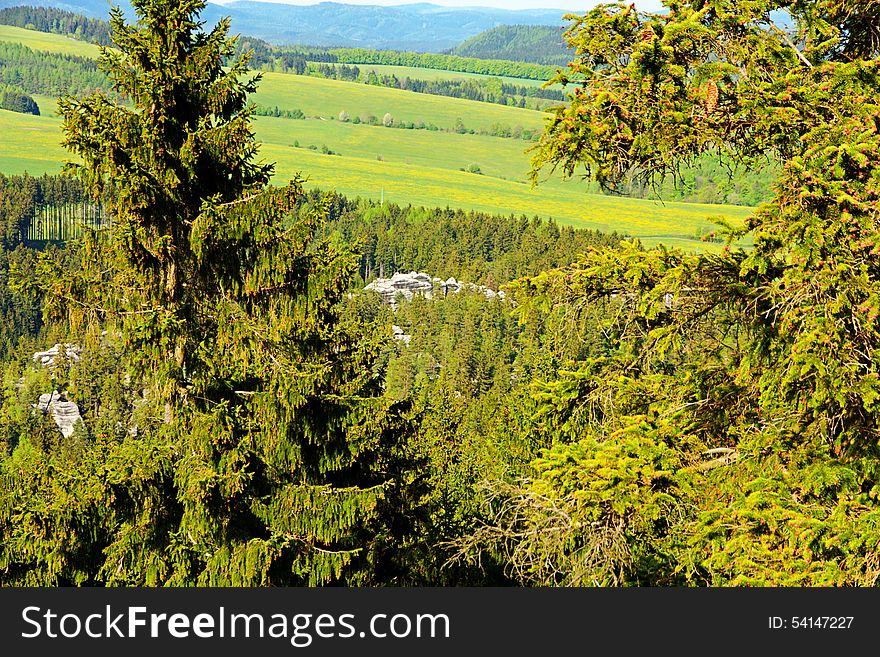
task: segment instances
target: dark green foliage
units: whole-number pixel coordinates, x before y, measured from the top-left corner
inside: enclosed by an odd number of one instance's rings
[[[353,245],[359,250],[359,273],[366,283],[379,276],[389,277],[396,271],[424,271],[444,279],[450,277],[494,287],[522,276],[535,274],[543,270],[573,262],[579,254],[592,246],[617,244],[621,237],[588,230],[577,230],[534,218],[491,215],[460,210],[416,208],[362,201],[353,201],[333,194],[328,217],[328,228],[341,243]]]
[[[278,66],[294,66],[296,61],[301,61],[343,64],[378,64],[404,66],[473,73],[503,77],[515,77],[536,80],[547,80],[557,72],[555,67],[513,61],[487,60],[453,55],[382,50],[372,50],[364,48],[299,48],[275,47],[272,58],[267,50],[260,51],[262,57],[255,60],[256,65],[274,63]]]
[[[97,63],[93,60],[75,56],[38,52],[18,44],[5,42],[0,42],[0,84],[13,86],[28,93],[58,96],[68,93],[80,94],[110,87],[105,73],[98,70]]]
[[[0,174],[0,225],[3,231],[3,246],[8,249],[22,242],[62,241],[82,232],[83,217],[98,218],[102,215],[99,206],[91,202],[81,181],[71,176],[56,176],[44,175],[36,179],[28,175],[7,177]],[[100,223],[96,220],[90,224]]]
[[[0,9],[0,24],[13,26],[45,32],[63,35],[103,45],[110,45],[110,25],[107,21],[90,18],[57,8],[45,7],[20,6]]]
[[[16,277],[34,277],[36,273],[36,253],[20,245],[13,250],[0,249],[0,361],[4,360],[14,351],[21,338],[33,338],[37,336],[43,324],[41,308],[39,299],[10,284],[10,273],[14,272]]]
[[[567,47],[562,37],[561,27],[529,25],[500,25],[468,39],[449,52],[453,55],[483,59],[508,60],[556,66],[565,66],[570,60],[573,53]]]
[[[370,295],[356,294],[345,302],[337,321],[339,332],[383,347],[368,369],[377,389],[381,384],[388,404],[397,404],[405,415],[381,432],[385,446],[371,458],[364,450],[358,458],[375,462],[391,479],[373,517],[359,532],[370,547],[358,555],[345,575],[348,583],[419,584],[508,583],[501,564],[485,561],[481,570],[464,564],[446,565],[452,553],[445,544],[473,531],[484,518],[478,488],[483,479],[524,473],[546,438],[530,428],[534,404],[526,392],[534,373],[561,362],[548,355],[574,348],[576,352],[593,342],[582,335],[566,346],[541,340],[546,328],[520,323],[509,314],[510,305],[487,301],[481,293],[464,292],[431,302],[419,300],[392,315]],[[374,277],[383,266],[372,251],[397,250],[400,268],[436,269],[445,276],[466,277],[494,288],[514,277],[566,262],[592,244],[613,244],[616,240],[594,233],[561,229],[543,222],[458,212],[384,206],[311,192],[298,208],[305,221],[316,205],[326,204],[328,221],[319,232],[358,249],[362,267],[370,263]],[[79,406],[84,420],[84,434],[69,441],[60,440],[52,423],[34,423],[27,410],[34,396],[50,389],[41,374],[25,370],[28,386],[7,397],[2,406],[7,444],[16,446],[24,434],[46,433],[35,452],[30,441],[17,450],[19,460],[27,450],[36,459],[30,467],[74,467],[60,455],[83,453],[83,447],[98,461],[121,457],[124,450],[119,446],[102,456],[92,451],[98,443],[109,449],[120,440],[130,449],[147,447],[164,411],[147,402],[141,381],[132,377],[134,353],[126,349],[115,329],[103,337],[98,330],[75,338],[85,346],[80,359],[56,381]],[[74,178],[13,179],[6,186],[31,190],[22,197],[30,213],[39,199],[52,203],[77,198],[83,188]],[[87,566],[87,555],[113,539],[112,521],[95,542],[78,546],[80,567],[98,571],[98,564]],[[401,325],[411,334],[410,347],[387,339],[391,322]],[[78,273],[82,268],[76,245],[70,245],[64,267]],[[37,280],[33,252],[24,250],[31,268],[19,267],[19,279]],[[40,512],[51,517],[70,503],[60,496],[55,507]],[[174,524],[182,511],[171,506],[165,521]],[[405,446],[394,443],[394,434],[409,431]],[[67,334],[42,338],[45,344],[68,340]],[[58,581],[75,582],[86,575],[68,574]],[[11,381],[21,376],[22,368],[16,363]],[[442,232],[423,229],[425,225],[442,225]],[[129,495],[121,482],[113,494]],[[104,493],[97,489],[88,493],[101,500]],[[136,425],[139,435],[131,437],[127,431]],[[357,278],[348,285],[362,286]],[[167,495],[175,496],[172,483]]]
[[[548,80],[556,71],[555,67],[512,61],[488,60],[439,54],[372,50],[361,48],[335,48],[327,50],[327,57],[318,61],[330,61],[345,64],[383,64],[426,68],[473,73],[503,77],[514,77],[538,80]]]
[[[511,84],[495,78],[485,79],[443,79],[423,80],[416,77],[399,77],[395,75],[377,74],[371,70],[367,74],[362,73],[359,67],[342,64],[311,63],[302,73],[326,78],[358,82],[419,93],[452,97],[511,106],[526,107],[533,109],[542,109],[551,103],[547,101],[562,101],[566,98],[559,89],[547,89],[540,87]],[[266,70],[276,70],[274,66],[267,65]],[[291,72],[297,69],[283,68],[284,71]]]
[[[27,175],[19,177],[15,176],[7,177],[0,174],[0,230],[2,230],[2,250],[6,251],[14,249],[20,243],[30,221],[33,217],[38,203],[42,201],[42,189],[37,180]]]
[[[11,87],[0,85],[0,109],[21,113],[36,115],[40,115],[40,110],[35,100],[30,96]]]
[[[298,109],[290,110],[282,110],[277,106],[272,108],[256,106],[253,113],[258,116],[269,116],[279,118],[285,118],[301,120],[306,118],[302,110]]]

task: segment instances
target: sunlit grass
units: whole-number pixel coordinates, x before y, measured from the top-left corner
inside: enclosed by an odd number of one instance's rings
[[[99,55],[99,46],[83,41],[59,35],[51,34],[4,25],[0,25],[0,40],[19,44],[35,50],[64,54],[96,59]]]
[[[257,93],[253,98],[254,102],[271,108],[276,106],[284,110],[301,109],[307,116],[336,117],[344,110],[353,120],[356,116],[365,119],[371,115],[381,121],[386,113],[390,113],[396,121],[432,124],[449,130],[454,127],[457,119],[461,119],[466,128],[476,130],[489,130],[495,123],[532,129],[540,129],[546,115],[542,112],[468,100],[423,94],[357,83],[278,73],[265,73]]]
[[[59,171],[63,160],[68,157],[67,151],[60,146],[61,133],[60,129],[61,121],[57,118],[45,116],[40,117],[0,110],[0,172],[7,174],[20,174],[26,172],[36,175],[44,173],[55,173]]]

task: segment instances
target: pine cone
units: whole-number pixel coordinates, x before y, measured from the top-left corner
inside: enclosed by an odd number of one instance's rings
[[[714,80],[709,80],[708,84],[706,101],[705,102],[705,110],[707,115],[712,114],[717,107],[719,98],[718,86]]]

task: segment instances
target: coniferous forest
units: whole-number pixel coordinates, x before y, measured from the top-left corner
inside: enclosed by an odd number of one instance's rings
[[[0,584],[8,586],[427,586],[874,586],[880,576],[880,174],[880,11],[874,3],[710,0],[665,0],[662,15],[612,3],[571,19],[565,38],[573,60],[548,81],[565,92],[531,150],[535,184],[551,169],[617,193],[640,197],[720,162],[745,176],[711,192],[755,206],[743,226],[720,220],[711,242],[694,249],[648,246],[625,234],[576,228],[541,218],[378,202],[307,188],[307,172],[282,180],[255,137],[261,53],[241,47],[228,20],[202,24],[203,0],[134,0],[135,22],[113,9],[109,27],[62,12],[7,11],[8,20],[107,44],[98,62],[0,43],[0,84],[0,95],[36,114],[22,94],[60,95],[57,111],[69,160],[62,175],[0,175]],[[439,68],[471,66],[454,56],[332,49],[325,64],[405,64],[436,56]],[[516,74],[515,67],[487,62],[491,75]],[[521,62],[523,78],[545,67]]]

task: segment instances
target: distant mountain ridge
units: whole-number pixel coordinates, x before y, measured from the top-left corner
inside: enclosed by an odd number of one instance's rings
[[[304,45],[354,47],[432,52],[441,52],[457,46],[469,38],[500,25],[537,25],[562,26],[565,10],[553,9],[511,10],[488,8],[450,8],[424,3],[386,7],[325,2],[308,6],[298,6],[242,0],[223,5],[209,3],[201,17],[211,25],[223,16],[231,16],[233,32],[260,38],[279,45]],[[55,7],[90,17],[106,19],[111,5],[110,0],[0,0],[0,8],[24,5]],[[132,9],[126,0],[119,3],[130,17]]]
[[[468,39],[451,50],[449,54],[482,59],[509,60],[559,66],[564,66],[573,58],[574,52],[566,47],[562,37],[562,26],[533,25],[500,25]]]

